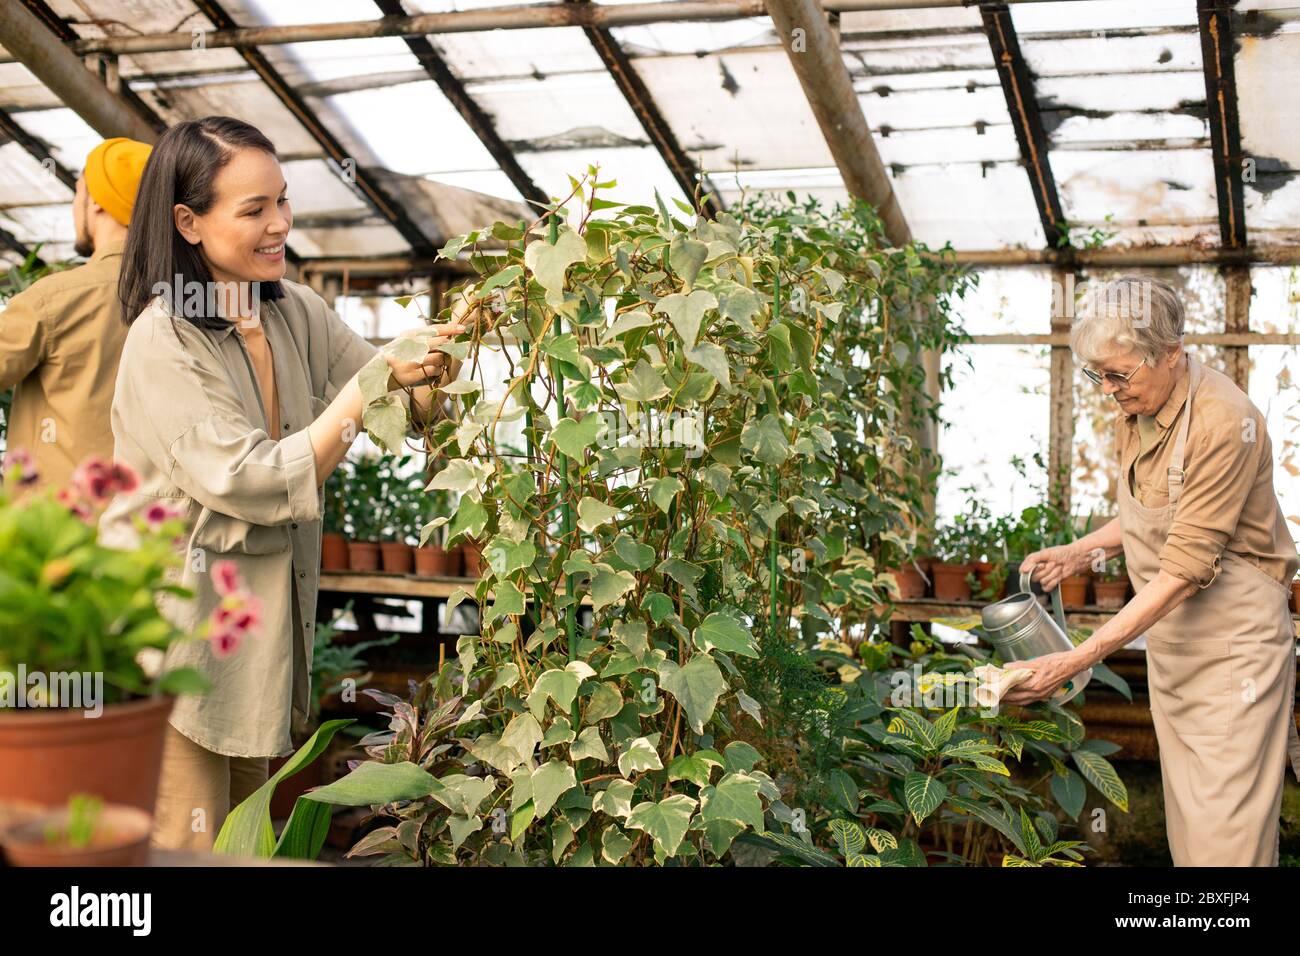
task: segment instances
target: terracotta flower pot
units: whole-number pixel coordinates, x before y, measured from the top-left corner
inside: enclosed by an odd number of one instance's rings
[[[270,805],[270,812],[272,819],[286,819],[291,815],[296,799],[310,789],[322,785],[322,766],[324,758],[322,755],[295,774],[281,781],[275,789]],[[288,760],[290,755],[270,758],[268,766],[270,775],[274,775]]]
[[[1127,596],[1129,582],[1125,579],[1111,581],[1095,580],[1093,584],[1096,604],[1101,607],[1115,609],[1123,606]]]
[[[995,574],[999,571],[999,565],[986,561],[978,561],[975,566],[980,592],[989,591],[993,586]],[[990,600],[999,600],[1007,595],[1007,578],[1005,573],[999,587],[991,596]]]
[[[375,542],[357,541],[347,541],[349,566],[351,571],[364,573],[379,571],[379,544]]]
[[[459,547],[463,564],[463,574],[467,577],[476,578],[480,576],[482,568],[482,551],[480,545],[475,542],[464,542]]]
[[[411,546],[402,542],[381,542],[380,546],[383,570],[388,573],[409,574],[413,567],[413,550]]]
[[[338,533],[326,533],[322,535],[321,571],[349,571],[349,560],[347,542],[343,535]]]
[[[7,862],[14,867],[106,867],[145,866],[148,861],[152,815],[137,807],[107,803],[102,807],[95,832],[86,847],[73,847],[62,841],[51,843],[46,841],[45,829],[48,825],[66,826],[68,815],[67,809],[51,811],[10,827],[4,834],[4,854]]]
[[[973,564],[952,564],[941,562],[934,562],[931,571],[934,588],[934,596],[937,601],[969,601],[972,595],[970,585],[965,577],[976,569]]]
[[[415,572],[418,576],[427,577],[443,577],[452,576],[459,568],[453,568],[454,559],[458,558],[458,552],[454,549],[450,552],[436,545],[428,546],[414,549]]]
[[[0,801],[22,801],[62,808],[74,792],[99,796],[104,802],[135,807],[151,815],[155,805],[167,719],[174,701],[169,695],[106,705],[98,717],[86,717],[84,710],[58,709],[7,710],[0,714]]]
[[[1061,581],[1060,588],[1062,601],[1065,606],[1074,607],[1081,607],[1087,604],[1088,589],[1091,582],[1091,574],[1081,574],[1068,577]]]
[[[910,564],[897,568],[885,569],[893,575],[898,585],[898,598],[904,600],[918,599],[924,597],[926,588],[925,580],[917,569]]]

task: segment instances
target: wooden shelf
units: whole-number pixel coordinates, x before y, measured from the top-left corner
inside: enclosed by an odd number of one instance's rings
[[[463,587],[472,592],[479,579],[460,577],[431,577],[399,574],[322,571],[320,577],[320,591],[418,598],[449,598],[458,587]]]

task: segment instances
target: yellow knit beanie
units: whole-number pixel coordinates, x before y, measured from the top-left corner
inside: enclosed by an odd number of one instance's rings
[[[126,227],[129,223],[143,170],[152,149],[150,145],[121,137],[106,140],[94,148],[87,157],[84,174],[87,189],[91,198],[117,221]]]

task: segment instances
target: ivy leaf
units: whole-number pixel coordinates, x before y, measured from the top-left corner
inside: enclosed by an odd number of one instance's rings
[[[722,347],[710,342],[701,342],[694,347],[685,349],[686,358],[704,368],[715,378],[723,389],[729,391],[731,387],[728,361],[726,353]]]
[[[616,715],[620,712],[624,704],[623,698],[617,684],[612,682],[606,682],[597,686],[593,691],[583,715],[583,723],[595,725],[600,721]]]
[[[597,759],[604,763],[609,762],[609,756],[600,734],[598,726],[590,726],[583,729],[576,740],[570,747],[570,759],[576,762],[582,759],[593,758]]]
[[[673,237],[669,247],[669,264],[674,273],[680,276],[689,290],[708,256],[708,247],[706,243],[679,233]]]
[[[696,800],[683,794],[677,794],[658,802],[646,801],[633,808],[625,824],[628,828],[641,830],[649,835],[664,857],[672,856],[676,853],[690,826],[690,821],[696,806]]]
[[[615,865],[619,864],[633,846],[635,841],[624,833],[617,824],[611,824],[602,832],[601,843],[601,855],[604,860]]]
[[[605,343],[630,330],[654,325],[656,321],[652,316],[641,309],[619,316],[601,338],[601,342]]]
[[[716,786],[707,786],[700,790],[700,816],[703,821],[730,821],[759,829],[763,828],[763,808],[758,796],[760,783],[744,774],[731,773],[724,776]]]
[[[545,672],[537,678],[527,698],[527,704],[533,716],[539,720],[544,715],[546,702],[548,698],[554,701],[556,707],[565,715],[569,712],[582,680],[595,676],[594,670],[583,661],[572,661],[565,669],[553,668]]]
[[[550,438],[552,442],[564,455],[581,462],[585,450],[594,444],[605,423],[599,415],[588,414],[579,421],[568,418],[561,419],[551,433]]]
[[[695,630],[692,639],[696,647],[706,652],[716,648],[726,652],[754,658],[759,657],[752,633],[730,616],[721,612],[715,612],[708,615]]]
[[[673,759],[669,765],[667,778],[668,782],[680,779],[688,780],[700,787],[708,787],[711,782],[711,774],[713,767],[722,765],[720,760],[713,760],[704,755],[713,751],[701,751],[690,755],[682,754]]]
[[[753,453],[763,462],[774,467],[780,466],[790,457],[791,451],[782,423],[774,414],[768,413],[760,420],[747,422],[742,431],[741,440],[742,446]]]
[[[625,533],[620,533],[614,542],[613,546],[616,553],[622,560],[637,570],[645,571],[653,562],[656,553],[653,548],[637,541]]]
[[[621,620],[614,623],[612,629],[612,636],[614,640],[621,644],[634,656],[640,658],[648,646],[648,630],[644,621],[636,620]]]
[[[385,356],[381,353],[377,353],[358,371],[358,385],[367,404],[381,399],[390,393],[389,382],[391,375],[391,368]]]
[[[658,571],[667,575],[679,584],[692,596],[696,595],[695,584],[704,574],[704,569],[699,566],[675,557],[670,557],[661,562],[657,567]],[[656,618],[656,623],[660,623],[663,618]]]
[[[530,242],[525,251],[525,264],[534,274],[538,282],[546,291],[546,302],[553,308],[559,308],[564,302],[563,292],[566,271],[570,265],[585,260],[587,249],[585,240],[569,227],[563,227],[554,246],[543,240]]]
[[[408,421],[406,408],[395,394],[388,394],[377,401],[368,405],[363,414],[363,425],[381,447],[394,454],[400,453],[404,446]]]
[[[530,539],[518,543],[498,536],[493,538],[483,552],[484,557],[495,574],[502,578],[513,572],[531,566],[536,557],[536,547]]]
[[[592,810],[614,817],[624,818],[631,813],[631,800],[635,790],[635,786],[631,781],[617,779],[610,782],[605,789],[594,794],[592,800]]]
[[[522,592],[513,582],[505,581],[499,583],[494,591],[495,601],[485,613],[485,624],[490,624],[499,617],[523,614],[524,610],[524,600]]]
[[[552,759],[535,770],[531,775],[533,801],[535,813],[538,818],[544,817],[550,810],[561,795],[577,785],[576,777],[573,766],[566,761]]]
[[[672,694],[687,714],[689,723],[696,733],[704,734],[704,726],[714,713],[718,699],[727,689],[727,685],[717,665],[708,654],[696,654],[682,668],[672,661],[666,660],[659,665],[660,684],[664,690]]]
[[[556,358],[576,366],[581,365],[577,336],[573,333],[566,333],[548,340],[540,347],[543,352]]]
[[[615,571],[607,565],[597,564],[597,571],[592,580],[591,587],[591,595],[593,610],[598,612],[603,608],[617,601],[636,586],[636,579],[631,573],[624,571]]]
[[[636,772],[642,772],[663,769],[662,764],[657,751],[647,737],[641,736],[631,742],[623,754],[619,757],[618,764],[619,771],[626,776]]]
[[[629,402],[647,403],[668,395],[669,391],[662,377],[646,359],[641,358],[628,374],[627,381],[614,384],[614,388],[620,397]]]
[[[472,537],[481,534],[485,527],[488,519],[488,513],[483,504],[467,495],[463,495],[460,500],[457,512],[449,524],[447,534],[447,543],[451,545],[459,536],[464,535]]]
[[[666,476],[656,480],[651,487],[649,495],[651,500],[663,513],[667,514],[674,499],[684,488],[682,481],[674,476]]]
[[[676,293],[661,298],[653,310],[657,314],[666,314],[687,349],[693,348],[697,341],[704,314],[718,304],[716,297],[707,290],[697,289],[688,294]]]
[[[594,532],[596,528],[614,519],[619,514],[618,509],[599,501],[587,495],[580,500],[578,508],[579,517],[578,524],[581,529],[589,534]]]

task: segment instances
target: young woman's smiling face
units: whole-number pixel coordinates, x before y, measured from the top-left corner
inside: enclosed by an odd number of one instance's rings
[[[292,214],[286,193],[286,183],[278,160],[270,154],[257,149],[238,149],[217,173],[213,183],[215,199],[210,209],[201,216],[179,203],[175,208],[176,226],[187,241],[197,244],[214,280],[224,282],[279,281],[285,275],[285,243],[292,224]]]

